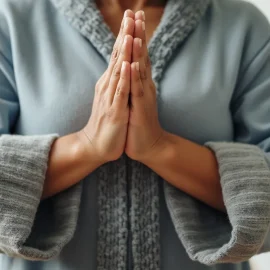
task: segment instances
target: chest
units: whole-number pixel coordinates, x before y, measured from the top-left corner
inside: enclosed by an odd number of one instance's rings
[[[20,113],[15,131],[20,134],[37,134],[56,133],[63,135],[79,130],[87,123],[91,112],[94,95],[95,84],[107,67],[107,63],[95,46],[75,29],[69,25],[65,17],[56,17],[51,23],[58,26],[54,28],[48,27],[36,31],[29,34],[25,31],[23,36],[34,40],[26,47],[19,43],[24,39],[18,38],[14,46],[18,53],[14,57],[14,68],[16,75],[18,97],[20,101]],[[205,45],[197,46],[201,43],[202,35],[207,39],[205,33],[197,29],[187,40],[183,45],[174,50],[173,55],[162,69],[162,77],[158,86],[158,93],[157,102],[160,122],[163,128],[172,133],[200,143],[212,140],[231,140],[233,135],[233,124],[230,109],[230,104],[233,91],[235,87],[235,77],[238,71],[233,69],[233,63],[224,61],[220,63],[220,55],[224,53],[222,46],[217,42],[205,42]],[[39,53],[33,58],[33,52]],[[22,70],[20,63],[25,63]],[[43,41],[37,44],[35,40]],[[164,51],[168,49],[163,46]]]

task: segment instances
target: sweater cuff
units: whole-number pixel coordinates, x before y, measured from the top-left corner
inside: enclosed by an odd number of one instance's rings
[[[221,143],[212,142],[205,144],[215,153],[218,163],[221,183],[224,202],[227,210],[227,214],[222,213],[204,204],[166,183],[165,184],[165,191],[167,203],[174,224],[177,232],[191,259],[196,260],[204,264],[209,265],[220,263],[235,263],[245,261],[257,253],[263,244],[268,231],[270,220],[270,172],[263,153],[258,147],[246,144],[232,143]]]
[[[78,215],[80,187],[77,186],[46,200],[40,202],[43,190],[50,150],[53,142],[58,135],[30,136],[4,135],[0,137],[0,203],[1,207],[0,230],[0,252],[4,253],[10,256],[23,258],[30,260],[45,260],[57,255],[65,244],[70,240],[74,232]]]

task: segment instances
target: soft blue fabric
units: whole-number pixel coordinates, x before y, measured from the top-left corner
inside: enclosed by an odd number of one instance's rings
[[[251,5],[243,2],[231,0],[213,0],[211,6],[201,24],[185,43],[175,54],[164,74],[161,84],[158,102],[160,122],[166,130],[201,144],[211,141],[234,141],[259,145],[266,153],[266,157],[270,164],[270,118],[270,28],[268,22],[258,10]],[[0,134],[13,133],[24,135],[32,135],[57,133],[61,135],[68,134],[82,128],[88,120],[91,110],[95,84],[106,68],[106,62],[89,41],[77,32],[48,0],[1,0],[0,5]],[[82,203],[77,230],[73,239],[64,249],[59,257],[47,262],[31,262],[0,255],[0,269],[7,270],[92,270],[96,269],[96,234],[98,225],[97,216],[96,185],[98,180],[94,173],[83,181]],[[248,269],[247,264],[237,265],[228,264],[209,267],[190,261],[175,231],[162,195],[161,200],[161,240],[162,270],[177,270],[181,269],[202,270],[237,270]]]

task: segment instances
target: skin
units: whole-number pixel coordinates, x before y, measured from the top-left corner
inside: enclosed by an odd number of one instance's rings
[[[42,199],[52,196],[76,184],[89,174],[99,167],[107,162],[117,160],[124,152],[127,133],[129,116],[129,109],[128,104],[130,89],[130,65],[133,41],[134,25],[134,14],[131,12],[127,12],[125,20],[123,20],[119,34],[117,38],[108,68],[96,84],[95,93],[91,115],[87,124],[81,131],[59,138],[55,141],[51,149],[43,192]]]
[[[111,31],[117,36],[119,31],[119,29],[121,22],[122,16],[125,10],[130,9],[135,12],[143,9],[147,19],[147,23],[146,34],[147,44],[148,44],[156,28],[159,23],[164,11],[165,3],[166,5],[166,0],[133,0],[135,1],[130,0],[124,1],[126,0],[97,0],[97,5],[102,14],[105,21],[110,27]]]
[[[128,9],[123,19],[108,68],[97,83],[92,113],[88,123],[84,129],[76,133],[57,139],[52,148],[48,167],[48,171],[44,187],[43,198],[51,196],[66,189],[75,184],[104,163],[118,159],[124,152],[132,159],[136,160],[146,165],[171,184],[199,200],[221,211],[225,211],[221,188],[217,162],[214,153],[207,148],[165,131],[159,124],[155,86],[152,79],[150,63],[147,46],[147,33],[146,16],[152,28],[158,26],[155,17],[151,17],[151,12],[138,11],[134,13]],[[154,3],[142,0],[131,2],[135,5],[134,10],[144,8],[150,10]],[[119,16],[128,1],[115,1],[110,8],[115,7],[115,13]],[[109,18],[110,14],[103,10],[103,16]],[[117,25],[110,25],[111,29],[115,29]],[[162,4],[158,0],[155,4]]]

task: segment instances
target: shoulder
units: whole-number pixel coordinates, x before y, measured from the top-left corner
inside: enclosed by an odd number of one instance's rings
[[[11,24],[15,23],[20,24],[18,23],[28,24],[34,20],[31,19],[34,19],[39,16],[39,14],[47,13],[50,10],[52,10],[52,4],[50,0],[1,0],[0,3],[0,20],[1,22],[6,21],[6,23]],[[1,23],[0,26],[1,28]]]
[[[248,31],[254,34],[259,34],[263,35],[270,36],[270,24],[268,20],[264,14],[252,3],[241,0],[212,0],[210,7],[210,12],[212,12],[213,16],[218,16],[222,22],[224,26],[234,26],[235,30],[240,29],[243,31]],[[229,31],[233,31],[233,28],[228,28]]]
[[[264,14],[254,5],[252,3],[240,0],[212,0],[211,2],[210,9],[209,9],[213,16],[219,16],[223,21],[224,25],[236,24],[236,26],[241,25],[247,28],[253,28],[253,30],[258,30],[269,33],[270,29],[270,25],[268,20]]]
[[[1,15],[5,14],[7,15],[11,15],[15,13],[21,12],[26,13],[24,12],[30,11],[34,9],[39,6],[43,6],[48,2],[50,2],[50,0],[6,0],[1,0],[0,3],[0,11]]]
[[[248,17],[253,17],[254,15],[259,17],[262,18],[262,17],[266,20],[267,20],[265,16],[263,14],[258,8],[257,6],[252,3],[247,1],[248,0],[211,0],[212,5],[217,8],[221,9],[226,12],[226,11],[230,13],[231,14],[240,14],[244,16],[245,15]]]
[[[268,81],[269,75],[270,45],[270,23],[262,11],[252,4],[248,2],[240,0],[212,0],[212,6],[209,10],[211,19],[211,23],[216,24],[219,20],[219,30],[225,38],[223,40],[222,50],[227,56],[226,61],[235,64],[232,66],[237,67],[237,90],[234,94],[234,99],[249,89],[247,85],[257,84]]]
[[[252,4],[248,2],[240,0],[211,0],[211,4],[206,14],[203,25],[206,33],[207,32],[212,36],[222,40],[222,44],[219,45],[227,52],[229,47],[231,51],[234,46],[234,51],[236,51],[242,55],[242,65],[244,66],[248,64],[260,50],[262,50],[270,40],[270,23],[264,14],[256,7]]]
[[[54,0],[19,0],[21,1],[15,0],[1,0],[0,3],[1,10],[6,10],[12,8],[16,10],[26,10],[30,8],[30,9],[38,6],[50,4]]]
[[[37,42],[44,33],[48,32],[57,17],[57,13],[53,5],[50,0],[0,0],[0,58],[1,54],[13,64],[16,56],[24,55],[27,50],[37,54],[38,50],[34,50],[35,46],[39,46],[39,43]]]
[[[0,0],[0,39],[5,38],[12,40],[13,38],[17,39],[39,27],[41,28],[43,24],[49,24],[50,20],[54,15],[55,11],[54,7],[50,0]]]

